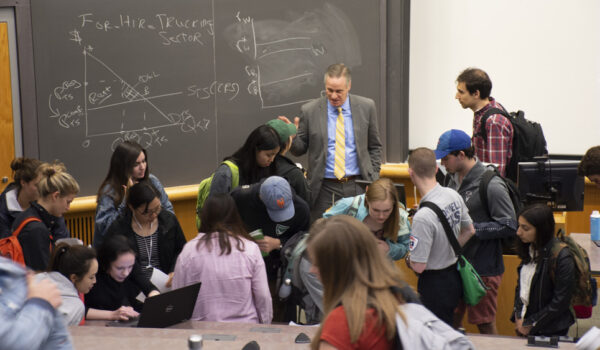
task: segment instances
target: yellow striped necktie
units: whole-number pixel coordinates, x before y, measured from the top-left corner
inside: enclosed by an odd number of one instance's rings
[[[337,107],[339,113],[336,122],[335,152],[334,163],[334,174],[337,179],[343,178],[345,174],[345,129],[344,120],[341,107]]]

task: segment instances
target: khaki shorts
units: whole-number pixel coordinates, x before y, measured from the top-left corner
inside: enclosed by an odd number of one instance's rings
[[[468,322],[476,325],[494,322],[497,310],[497,298],[499,286],[502,279],[502,275],[498,275],[496,276],[482,276],[482,280],[488,288],[486,295],[483,297],[477,305],[473,306],[466,305],[463,300],[460,301],[454,313],[464,314],[466,308],[468,317],[467,318]]]

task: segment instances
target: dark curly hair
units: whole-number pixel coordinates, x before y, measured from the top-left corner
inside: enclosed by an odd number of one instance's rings
[[[600,146],[595,146],[587,150],[587,151],[581,160],[578,167],[578,174],[581,176],[600,175]]]

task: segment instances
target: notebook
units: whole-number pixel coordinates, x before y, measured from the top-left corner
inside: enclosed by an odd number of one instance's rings
[[[112,321],[107,323],[106,326],[117,327],[163,328],[168,327],[189,319],[193,312],[201,284],[201,282],[187,286],[151,297],[146,298],[142,311],[138,319],[123,321]]]

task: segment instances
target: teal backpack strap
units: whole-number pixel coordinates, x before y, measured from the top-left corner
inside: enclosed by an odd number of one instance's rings
[[[362,196],[358,195],[360,196],[355,196],[351,205],[348,209],[347,213],[345,213],[349,216],[356,217],[358,210],[359,207],[362,202]]]

